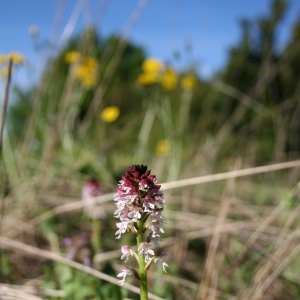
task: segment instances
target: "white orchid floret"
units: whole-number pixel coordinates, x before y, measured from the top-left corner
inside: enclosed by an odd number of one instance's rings
[[[123,196],[121,197],[118,193],[114,195],[114,201],[118,203],[116,203],[117,206],[119,202],[124,202],[129,204],[134,202],[134,201],[137,197],[137,195],[133,195],[129,194],[130,195]]]
[[[166,272],[167,274],[166,267],[169,267],[167,263],[166,264],[165,259],[167,255],[168,254],[164,253],[154,259],[154,263],[158,263],[156,262],[162,263],[162,265],[164,272]]]
[[[154,234],[155,233],[157,236],[158,234],[158,232],[164,233],[164,231],[162,227],[161,229],[161,224],[157,223],[153,224],[150,226],[150,228]]]
[[[125,257],[125,264],[129,258],[129,256],[132,256],[133,254],[131,247],[127,246],[128,245],[123,245],[121,249],[122,253],[121,259],[122,261]]]
[[[137,197],[137,195],[128,195],[125,197],[121,199],[123,199],[129,204],[133,203]]]
[[[116,218],[120,218],[123,208],[121,208],[117,209],[114,213],[114,215]]]
[[[124,194],[128,194],[131,193],[132,189],[131,187],[126,186],[124,181],[122,180],[120,181],[119,182],[118,187],[121,189]]]
[[[133,273],[130,268],[126,267],[127,266],[123,266],[120,268],[122,272],[117,275],[117,277],[122,277],[124,278],[119,281],[122,286],[125,282],[126,275],[127,276],[129,276],[133,274]]]
[[[154,197],[155,201],[157,201],[163,208],[165,204],[164,196],[163,193],[159,191]]]
[[[153,242],[154,246],[160,248],[161,248],[160,244],[158,243],[160,242],[164,241],[163,240],[160,236],[156,234],[156,235],[151,232],[149,236],[150,237],[150,241]]]
[[[153,212],[151,215],[151,222],[154,223],[160,223],[162,225],[166,224],[166,222],[163,216],[162,215],[162,210],[160,210]]]
[[[125,221],[122,222],[118,222],[117,221],[116,226],[120,229],[114,234],[119,236],[116,237],[116,239],[120,239],[122,233],[123,235],[127,230],[128,224],[131,222]]]
[[[116,193],[115,195],[114,193],[113,200],[115,201],[119,201],[121,199],[118,193]]]
[[[133,222],[137,222],[140,218],[141,220],[141,217],[140,208],[135,206],[133,206],[131,210],[128,214],[128,216],[131,220],[132,219]]]
[[[127,203],[124,203],[124,207],[121,203],[119,206],[116,207],[118,208],[114,213],[115,217],[120,218],[122,220],[124,220],[124,218],[128,218],[128,214],[130,211],[126,204]]]
[[[145,261],[147,264],[147,261],[151,259],[150,255],[155,255],[154,251],[151,249],[149,249],[149,248],[151,244],[146,242],[142,242],[139,247],[138,250],[139,255],[140,257],[144,256],[145,257]]]
[[[146,183],[142,182],[140,182],[139,185],[139,189],[142,191],[147,191],[149,187]]]
[[[124,207],[122,211],[122,213],[120,217],[120,220],[124,220],[124,217],[126,220],[126,217],[129,221],[128,213],[131,211],[131,207],[127,205],[125,206]]]
[[[122,212],[121,217],[120,215],[120,219],[122,222],[126,221],[124,222],[129,222],[133,221],[128,217],[128,214],[130,211],[128,207],[125,207]]]
[[[151,201],[146,201],[143,203],[144,211],[145,212],[151,212],[149,213],[153,212],[153,211],[155,208],[155,206],[153,202]]]
[[[114,213],[114,216],[118,218],[120,218],[120,216],[122,212],[125,207],[126,203],[126,201],[118,201],[116,204],[117,209]]]

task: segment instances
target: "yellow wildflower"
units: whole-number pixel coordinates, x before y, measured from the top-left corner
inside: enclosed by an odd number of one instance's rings
[[[141,85],[145,85],[158,83],[160,80],[160,75],[156,73],[152,73],[153,72],[149,73],[143,73],[139,75],[138,79],[138,83]]]
[[[190,75],[186,75],[188,76],[184,76],[181,81],[181,85],[184,89],[191,90],[194,88],[197,82],[195,77]]]
[[[137,80],[140,85],[149,85],[154,84],[159,82],[161,77],[161,72],[163,68],[163,67],[162,63],[158,60],[154,58],[149,58],[144,61],[142,65],[143,73],[139,75],[138,79]]]
[[[14,64],[23,64],[25,60],[24,56],[21,54],[17,52],[13,52],[9,54],[8,54],[6,58],[7,61],[12,60]]]
[[[78,68],[77,72],[77,76],[83,86],[87,88],[91,88],[95,86],[97,82],[96,77],[88,72],[84,69],[82,68]]]
[[[167,68],[165,72],[162,76],[161,81],[161,83],[164,89],[169,91],[175,88],[177,83],[177,75],[172,69],[168,68]]]
[[[5,78],[7,77],[8,73],[8,67],[5,67],[1,69],[0,72],[0,77]],[[12,71],[13,73],[13,68]]]
[[[96,60],[92,57],[86,57],[83,61],[78,67],[76,71],[76,75],[83,85],[88,88],[91,87],[95,86],[97,82],[97,76],[98,64]]]
[[[0,64],[3,64],[7,62],[7,60],[5,56],[4,55],[0,55]]]
[[[111,123],[115,121],[119,116],[120,112],[120,109],[118,107],[114,106],[108,106],[102,111],[101,115],[100,115],[103,121],[107,123]]]
[[[89,56],[84,58],[84,63],[88,68],[92,69],[96,69],[98,65],[97,60],[94,58]]]
[[[168,153],[170,149],[170,144],[168,140],[161,140],[157,142],[156,147],[156,154],[159,156],[166,156]]]
[[[145,73],[157,73],[161,71],[163,67],[162,63],[158,60],[154,58],[149,58],[144,61],[142,65],[142,68]]]
[[[81,54],[79,52],[75,51],[70,51],[65,54],[65,61],[68,63],[75,63],[80,61],[81,59]]]

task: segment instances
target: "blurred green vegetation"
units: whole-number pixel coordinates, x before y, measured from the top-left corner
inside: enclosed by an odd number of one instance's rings
[[[137,79],[141,71],[141,66],[146,57],[145,50],[138,46],[114,36],[100,39],[92,28],[88,30],[80,36],[72,39],[57,56],[49,61],[38,85],[26,91],[15,88],[14,101],[10,107],[9,120],[9,133],[15,147],[23,139],[28,117],[34,113],[39,122],[31,130],[31,141],[35,143],[35,149],[40,152],[39,146],[49,136],[46,128],[55,126],[63,101],[70,101],[61,113],[66,119],[68,130],[74,140],[83,141],[89,145],[98,147],[104,153],[110,148],[107,139],[113,140],[114,148],[122,148],[122,152],[131,155],[136,151],[139,127],[149,107],[157,112],[146,149],[145,158],[149,158],[155,150],[157,140],[167,138],[182,139],[184,144],[188,144],[198,139],[200,146],[207,137],[214,137],[223,130],[223,140],[227,140],[221,151],[221,157],[244,155],[246,149],[252,149],[251,159],[256,165],[272,161],[280,161],[297,157],[300,149],[299,130],[299,112],[297,99],[299,70],[299,21],[290,30],[290,40],[284,48],[279,49],[277,38],[280,25],[287,9],[285,1],[274,1],[269,15],[256,21],[242,20],[241,25],[242,33],[237,45],[230,49],[227,64],[209,81],[198,78],[188,109],[189,113],[184,125],[179,125],[179,113],[182,108],[182,89],[179,84],[172,91],[164,91],[157,85],[142,87],[137,84]],[[97,81],[97,87],[85,88],[77,82],[73,83],[72,100],[65,100],[67,80],[71,67],[65,60],[66,53],[77,50],[83,57],[91,56],[99,62]],[[117,121],[105,127],[99,120],[99,115],[104,107],[111,105],[119,107],[121,114]],[[127,138],[114,138],[115,132],[123,133]],[[181,136],[178,127],[185,126],[185,135]],[[167,110],[169,120],[164,120],[163,111],[158,110]],[[184,152],[179,159],[186,161]],[[188,70],[185,72],[195,74],[195,70]],[[100,139],[102,145],[97,145]],[[93,109],[92,100],[95,105]]]

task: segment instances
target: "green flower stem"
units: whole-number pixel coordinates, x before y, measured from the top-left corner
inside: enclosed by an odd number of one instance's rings
[[[92,242],[93,248],[95,252],[95,254],[99,253],[101,249],[101,220],[99,219],[93,219],[93,224],[92,222],[93,227],[92,238]]]
[[[148,296],[147,277],[147,270],[145,270],[145,264],[146,266],[145,259],[142,255],[142,257],[139,256],[139,265],[140,285],[140,300],[148,300]],[[137,246],[138,248],[144,241],[143,225],[144,225],[143,221],[138,221],[138,227]]]

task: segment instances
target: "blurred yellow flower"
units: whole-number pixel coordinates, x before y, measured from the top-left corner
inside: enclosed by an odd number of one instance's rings
[[[81,59],[81,54],[79,52],[75,51],[70,51],[66,53],[65,57],[65,61],[68,63],[75,63],[80,61]]]
[[[154,84],[159,82],[161,77],[161,72],[163,68],[163,67],[162,63],[158,60],[154,58],[149,58],[144,61],[142,65],[143,73],[139,75],[138,79],[137,80],[140,85],[149,85]]]
[[[8,67],[5,67],[1,69],[0,72],[0,77],[5,78],[7,77],[8,73]],[[12,71],[13,73],[13,68]]]
[[[161,83],[161,84],[165,90],[170,90],[174,89],[177,83],[177,75],[171,68],[167,67],[166,67],[158,60],[154,58],[149,58],[144,61],[142,66],[143,72],[144,73],[140,74],[137,80],[138,83],[143,86],[157,83]]]
[[[101,115],[100,115],[103,121],[107,123],[111,123],[113,122],[119,117],[120,113],[120,109],[118,107],[114,106],[108,106],[102,111]]]
[[[78,67],[76,71],[76,75],[82,84],[84,86],[88,88],[95,86],[97,82],[97,78],[98,64],[96,59],[92,57],[85,57],[83,61]]]
[[[92,69],[96,69],[98,65],[98,64],[97,60],[93,57],[87,56],[89,57],[85,57],[84,60],[84,62],[83,62],[88,68]]]
[[[158,60],[154,58],[149,58],[144,61],[142,65],[142,68],[145,73],[157,73],[161,71],[163,67],[162,63]]]
[[[21,53],[15,52],[11,52],[13,53],[8,54],[6,58],[7,61],[12,60],[14,64],[23,64],[25,60],[25,58]]]
[[[195,77],[191,75],[187,75],[183,77],[181,81],[181,85],[184,89],[191,90],[195,87],[197,82]]]
[[[161,140],[157,142],[156,147],[156,154],[159,156],[166,156],[168,153],[170,149],[170,144],[168,140]]]
[[[7,62],[5,61],[7,61],[5,56],[4,55],[0,55],[0,64],[3,64]]]
[[[15,65],[20,65],[24,63],[25,61],[25,57],[20,53],[16,52],[12,52],[7,55],[0,54],[0,65],[3,65],[1,69],[0,70],[0,77],[4,78],[7,77],[8,73],[8,63],[11,59],[14,66]],[[13,73],[13,69],[12,67],[12,71]]]
[[[145,85],[158,83],[160,80],[160,75],[154,72],[152,73],[153,72],[149,73],[143,73],[139,75],[138,79],[138,83],[141,85]]]
[[[177,75],[172,69],[168,68],[167,68],[165,72],[162,76],[161,81],[161,83],[164,89],[169,91],[175,88],[177,83]]]

